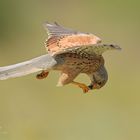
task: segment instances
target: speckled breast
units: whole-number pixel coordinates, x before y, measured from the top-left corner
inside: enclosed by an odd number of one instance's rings
[[[64,60],[64,63],[63,64],[56,67],[55,70],[60,70],[64,71],[68,69],[74,70],[78,70],[82,73],[92,73],[96,71],[100,66],[104,64],[104,60],[102,56],[90,55],[82,53],[83,54],[71,53],[63,53],[65,54],[60,54],[56,57],[58,57]]]

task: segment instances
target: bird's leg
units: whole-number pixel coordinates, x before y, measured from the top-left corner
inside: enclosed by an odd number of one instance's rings
[[[86,93],[90,90],[89,87],[82,83],[77,82],[73,81],[72,80],[72,84],[76,85],[81,88],[82,88],[83,92]]]
[[[43,70],[42,72],[36,75],[36,78],[39,79],[43,79],[47,77],[49,73],[48,71]]]

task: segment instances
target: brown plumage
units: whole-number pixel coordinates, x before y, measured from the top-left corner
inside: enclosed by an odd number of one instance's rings
[[[48,53],[39,57],[17,64],[9,66],[1,67],[0,68],[0,80],[4,80],[10,78],[23,76],[32,73],[39,71],[43,71],[41,73],[37,74],[36,78],[38,79],[42,79],[46,78],[51,70],[57,70],[61,72],[60,78],[59,78],[58,82],[58,86],[62,86],[70,83],[82,88],[83,92],[85,93],[92,89],[98,89],[105,85],[106,81],[107,83],[108,76],[107,72],[104,66],[104,59],[102,55],[102,53],[106,51],[107,50],[119,49],[121,48],[116,45],[100,44],[102,40],[98,37],[92,34],[79,32],[80,31],[75,31],[71,29],[65,28],[61,26],[56,23],[46,23],[45,26],[46,31],[47,29],[48,37],[45,43],[45,46]],[[87,86],[83,83],[75,82],[74,80],[80,73],[84,73],[88,75],[91,81],[90,85],[88,86]]]
[[[57,70],[61,71],[61,74],[57,86],[62,86],[67,84],[72,83],[79,86],[79,87],[83,89],[83,92],[88,92],[89,89],[102,87],[106,82],[108,78],[107,73],[104,67],[104,60],[102,56],[102,54],[105,50],[112,49],[119,49],[119,47],[114,45],[104,45],[98,44],[102,41],[101,40],[100,38],[92,34],[87,33],[83,33],[69,29],[65,28],[61,26],[56,23],[51,24],[46,22],[45,26],[47,30],[49,36],[45,43],[45,46],[49,54],[50,54],[56,58],[60,58],[64,60],[63,64],[57,65],[52,68],[53,70]],[[91,80],[91,83],[88,87],[84,84],[76,82],[73,80],[81,73],[85,73],[89,76]],[[103,71],[102,75],[99,73],[102,73],[98,70],[100,69]],[[97,79],[99,80],[97,81],[96,80],[96,75],[98,75]],[[95,72],[99,74],[95,75]],[[99,81],[100,85],[97,83]]]

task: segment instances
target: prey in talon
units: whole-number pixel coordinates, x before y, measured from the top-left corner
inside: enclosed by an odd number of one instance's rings
[[[72,84],[76,87],[81,88],[82,89],[84,93],[86,93],[90,90],[97,89],[99,89],[105,85],[108,79],[108,76],[107,71],[104,64],[104,59],[102,55],[105,51],[110,50],[120,50],[120,47],[116,45],[110,44],[101,44],[101,39],[95,35],[91,33],[86,33],[67,28],[64,27],[55,22],[56,23],[51,23],[45,22],[44,26],[47,31],[48,36],[45,42],[45,47],[47,51],[47,54],[43,55],[27,61],[20,63],[8,66],[0,67],[0,80],[4,80],[10,78],[19,77],[33,73],[37,72],[41,72],[35,77],[38,79],[42,79],[47,78],[49,72],[53,70],[60,71],[61,74],[59,78],[57,86],[63,86],[68,84]],[[75,81],[75,78],[81,73],[85,73],[89,77],[91,82],[89,86],[84,84],[84,82],[79,82]]]

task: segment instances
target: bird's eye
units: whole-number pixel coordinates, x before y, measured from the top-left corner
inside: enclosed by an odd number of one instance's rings
[[[103,83],[101,82],[97,83],[100,85]]]

